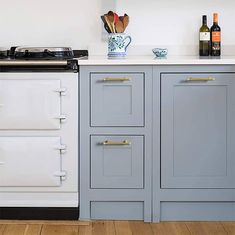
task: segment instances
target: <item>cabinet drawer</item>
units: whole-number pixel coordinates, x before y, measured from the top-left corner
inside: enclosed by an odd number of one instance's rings
[[[60,176],[61,172],[61,157],[60,148],[61,144],[60,141],[60,137],[0,137],[0,186],[20,187],[27,186],[32,186],[37,187],[41,186],[45,187],[50,186],[61,186],[61,180]]]
[[[91,126],[144,126],[144,74],[142,73],[91,73],[91,78],[90,82],[91,90]]]
[[[91,136],[91,188],[143,188],[143,177],[144,155],[143,151],[144,140],[144,136]]]

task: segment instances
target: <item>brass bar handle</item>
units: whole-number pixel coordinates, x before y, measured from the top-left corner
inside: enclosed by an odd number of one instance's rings
[[[193,81],[200,82],[215,81],[215,78],[211,77],[203,78],[198,78],[190,77],[185,80],[188,82]]]
[[[105,82],[119,82],[130,81],[130,78],[122,77],[124,78],[117,78],[107,77],[102,80]]]
[[[102,141],[102,145],[107,145],[105,146],[110,145],[131,145],[131,142],[130,142],[126,140],[119,142],[107,140],[103,142]]]

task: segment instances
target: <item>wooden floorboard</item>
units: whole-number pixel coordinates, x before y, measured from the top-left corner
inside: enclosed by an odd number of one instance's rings
[[[74,225],[73,226],[65,225],[43,225],[41,232],[41,235],[77,235],[79,234],[79,230],[78,226]]]
[[[153,232],[154,235],[187,235],[191,235],[191,234],[184,222],[162,222],[160,223],[152,223],[151,225]],[[203,235],[202,233],[201,235]]]
[[[78,229],[79,235],[92,235],[92,224],[91,223],[87,226],[78,226]]]
[[[0,220],[0,235],[235,235],[235,222],[172,222],[150,223],[145,223],[141,221],[99,221],[85,222],[81,224],[77,223],[77,224],[73,221],[8,221],[4,221]]]
[[[38,225],[28,224],[27,223],[26,228],[24,234],[25,235],[39,235],[41,234],[42,226],[44,225],[36,224]]]
[[[222,225],[226,231],[229,235],[235,235],[235,222],[221,222]]]
[[[6,227],[3,232],[3,235],[25,235],[25,232],[27,225],[22,225],[14,224],[12,225],[6,225]]]
[[[116,221],[114,222],[115,226],[116,235],[124,235],[122,234],[128,235],[132,235],[132,233],[130,225],[133,222],[125,221]]]
[[[140,235],[147,234],[152,235],[153,233],[152,229],[150,225],[150,223],[145,223],[138,221],[132,221],[134,222],[129,222],[129,226],[131,229],[133,235]]]
[[[105,222],[103,221],[96,221],[92,223],[92,234],[101,235],[106,235],[105,230],[105,225],[104,227]]]
[[[3,235],[3,233],[5,229],[6,225],[2,224],[0,224],[0,235]]]
[[[210,234],[219,235],[228,235],[228,234],[221,223],[219,222],[186,222],[186,226],[187,226],[189,230],[192,235],[202,235],[200,234],[207,235],[212,235]]]
[[[114,221],[105,221],[104,225],[105,227],[105,234],[112,235],[116,235],[115,226]]]

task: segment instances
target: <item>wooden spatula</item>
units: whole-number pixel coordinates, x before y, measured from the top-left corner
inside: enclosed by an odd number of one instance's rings
[[[117,34],[118,33],[123,33],[124,32],[124,28],[123,23],[121,20],[117,20],[115,26]]]
[[[123,30],[124,32],[127,27],[129,23],[129,16],[126,14],[125,14],[122,21],[123,21],[123,24],[124,30]]]
[[[112,25],[110,21],[109,20],[108,15],[105,14],[104,17],[105,21],[108,26],[109,30],[110,28],[111,33],[114,33],[114,30]]]
[[[109,11],[107,15],[109,21],[112,28],[112,32],[115,33],[115,17],[113,12],[111,11]]]
[[[101,18],[104,24],[104,26],[105,30],[109,33],[111,33],[111,31],[105,20],[104,15],[102,15]]]

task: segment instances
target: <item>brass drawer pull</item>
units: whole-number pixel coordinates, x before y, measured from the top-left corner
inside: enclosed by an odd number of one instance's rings
[[[108,81],[113,82],[119,82],[130,81],[130,78],[122,77],[124,78],[117,78],[107,77],[102,80],[105,82],[110,82]]]
[[[105,140],[107,141],[102,142],[102,145],[131,145],[131,142],[130,142],[126,140],[120,142]]]
[[[185,80],[188,82],[193,81],[200,82],[215,81],[215,78],[211,77],[205,78],[198,78],[190,77]]]

